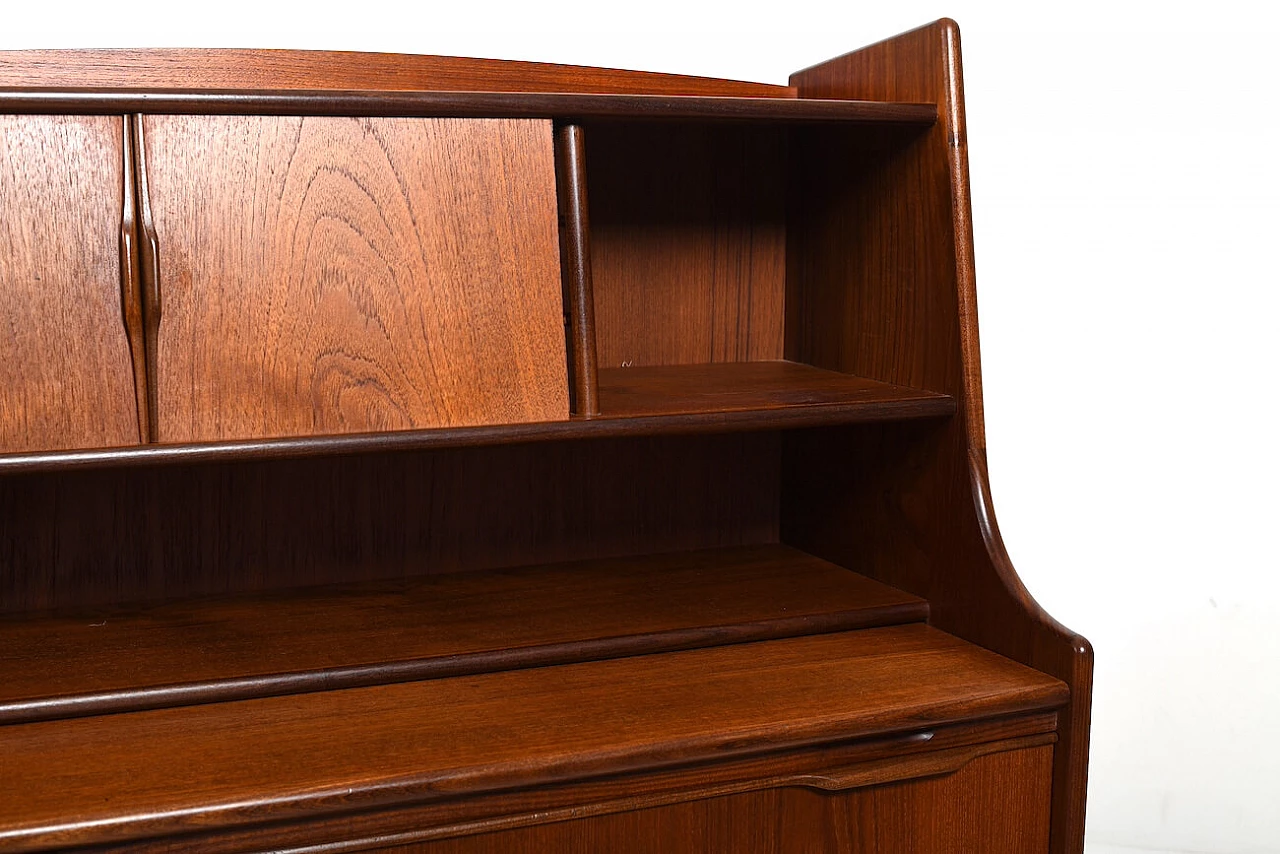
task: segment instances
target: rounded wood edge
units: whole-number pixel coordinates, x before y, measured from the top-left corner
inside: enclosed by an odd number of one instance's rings
[[[763,83],[620,69],[524,61],[376,52],[221,48],[143,48],[137,49],[26,50],[0,51],[0,86],[79,86],[99,88],[118,86],[198,86],[202,88],[307,89],[375,88],[380,89],[453,91],[471,89],[519,92],[570,91],[600,93],[725,95],[747,97],[795,97],[791,87]]]

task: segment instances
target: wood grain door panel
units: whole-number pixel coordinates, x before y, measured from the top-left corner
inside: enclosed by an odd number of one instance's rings
[[[158,439],[170,442],[361,432],[567,419],[568,403],[551,127],[547,121],[239,116],[149,116],[143,119],[147,192],[158,240],[161,316],[156,366]]]
[[[140,438],[132,362],[123,319],[120,253],[123,181],[123,125],[119,116],[4,116],[0,120],[0,452],[106,447],[136,444]]]

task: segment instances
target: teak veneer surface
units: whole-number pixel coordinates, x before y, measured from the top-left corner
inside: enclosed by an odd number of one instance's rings
[[[762,545],[435,576],[392,584],[347,585],[102,612],[78,617],[13,619],[0,624],[0,723],[338,688],[532,666],[917,621],[927,618],[927,602],[784,546]]]
[[[123,162],[122,121],[117,117],[0,115],[0,330],[0,453],[44,449],[130,445],[140,440],[133,365],[123,318],[120,247],[122,222]]]
[[[562,420],[569,417],[556,214],[556,192],[550,122],[528,120],[144,116],[146,180],[160,251],[159,273],[162,308],[157,361],[157,438],[165,443]]]
[[[584,854],[607,851],[611,854],[651,854],[655,852],[699,852],[703,854],[837,854],[1044,854],[1049,822],[1049,772],[1053,747],[1046,745],[981,754],[951,774],[842,792],[784,784],[756,791],[685,801],[474,836],[377,849],[392,854]]]
[[[91,843],[412,802],[711,760],[1056,708],[1066,700],[1067,690],[1060,682],[921,624],[909,625],[421,682],[1,727],[0,776],[11,794],[0,802],[0,843],[16,850]]]
[[[645,417],[701,413],[765,412],[781,410],[829,409],[834,418],[837,412],[855,413],[878,406],[940,405],[946,397],[929,392],[875,382],[864,378],[786,361],[771,361],[647,367],[610,368],[599,370],[601,417]]]
[[[350,582],[398,580],[433,574],[778,542],[779,435],[774,432],[498,445],[304,459],[55,472],[0,478],[0,518],[6,519],[4,560],[0,562],[0,609],[6,613],[111,607],[129,603],[251,593]]]
[[[942,726],[919,731],[843,741],[735,758],[729,761],[676,766],[468,797],[430,801],[329,816],[180,836],[181,845],[204,854],[243,854],[260,851],[299,850],[328,845],[344,850],[382,850],[390,845],[465,837],[473,845],[485,844],[477,835],[607,815],[754,792],[798,787],[836,795],[905,781],[908,786],[934,778],[950,793],[950,777],[991,755],[1053,745],[1057,713],[1051,711]],[[95,851],[135,854],[171,854],[175,837],[163,837],[99,848]],[[1000,781],[999,792],[1017,791],[1025,797],[1048,788],[1046,779],[1028,780],[1015,788],[1006,777]],[[806,827],[807,839],[828,838],[829,828]],[[974,794],[952,795],[944,801],[973,804]],[[764,816],[742,814],[737,823],[768,821]],[[888,851],[912,851],[911,842],[889,845]],[[968,823],[978,831],[977,811],[968,811]],[[696,844],[658,850],[704,850]],[[978,801],[1000,797],[983,793]],[[1043,839],[1034,851],[1043,854]],[[547,850],[566,850],[553,844]]]
[[[588,191],[591,207],[592,265],[599,365],[605,368],[783,359],[786,262],[786,129],[774,126],[676,125],[619,122],[588,126],[585,140]]]
[[[794,90],[785,86],[678,75],[529,62],[365,52],[231,49],[154,49],[98,50],[33,50],[0,52],[0,86],[27,87],[118,87],[141,88],[401,90],[548,92],[612,92],[641,94],[794,97]]]

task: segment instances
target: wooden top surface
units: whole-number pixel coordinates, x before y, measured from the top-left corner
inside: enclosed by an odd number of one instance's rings
[[[1068,689],[1058,681],[921,624],[908,625],[560,666],[348,690],[0,727],[0,846],[10,850],[100,842],[306,816],[715,760],[831,741],[923,730],[950,723],[1050,709],[1065,703]]]
[[[794,90],[786,86],[658,73],[540,63],[454,57],[339,51],[231,49],[0,50],[0,87],[181,87],[227,89],[377,89],[381,90],[601,92],[782,97],[794,97]]]
[[[927,602],[782,545],[761,545],[432,576],[400,583],[358,584],[191,602],[70,618],[16,618],[0,623],[0,723],[72,716],[428,678],[922,620],[927,617]]]

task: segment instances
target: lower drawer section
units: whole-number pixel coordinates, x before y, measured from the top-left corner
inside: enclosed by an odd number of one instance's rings
[[[471,836],[379,849],[397,854],[515,854],[538,852],[609,852],[613,854],[695,852],[770,854],[951,854],[958,851],[991,854],[1042,854],[1048,850],[1052,745],[982,755],[949,775],[836,792],[798,787],[778,788]]]

